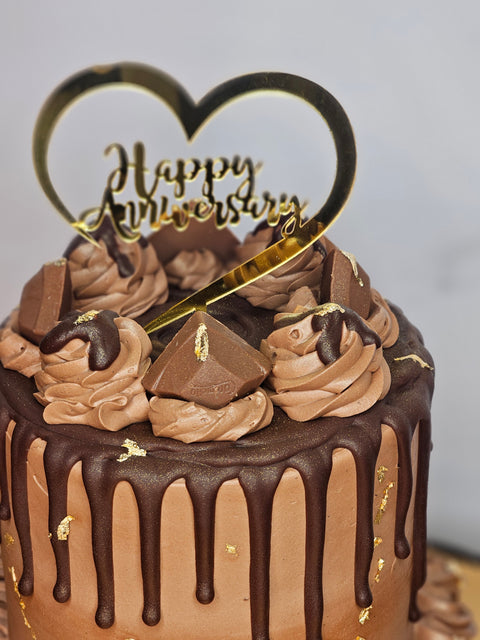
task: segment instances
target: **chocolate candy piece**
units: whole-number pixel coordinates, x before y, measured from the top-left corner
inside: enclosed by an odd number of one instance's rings
[[[72,309],[73,299],[70,273],[67,260],[63,258],[57,261],[45,264],[25,285],[22,292],[19,311],[18,322],[20,334],[38,346],[42,339],[66,313]]]
[[[269,359],[219,322],[206,313],[197,311],[174,337],[148,371],[143,380],[143,384],[146,389],[157,396],[175,398],[191,401],[213,409],[218,409],[225,406],[233,400],[246,395],[257,388],[269,373],[271,366]]]
[[[368,318],[370,306],[370,280],[368,275],[356,261],[354,257],[350,254],[335,249],[330,252],[324,262],[321,289],[321,303],[332,302],[351,309],[358,313],[363,318]]]

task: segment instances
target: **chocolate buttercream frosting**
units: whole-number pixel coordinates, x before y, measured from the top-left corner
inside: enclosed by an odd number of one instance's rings
[[[80,238],[74,240],[65,253],[69,263],[74,299],[73,308],[83,311],[94,309],[112,309],[122,316],[135,318],[143,313],[154,304],[166,301],[168,294],[168,285],[166,275],[152,246],[144,239],[134,243],[126,243],[120,240],[113,230],[107,218],[101,228],[94,234],[99,245],[98,247]]]
[[[198,290],[203,288],[211,282],[215,280],[227,271],[225,264],[209,249],[197,249],[189,251],[182,250],[169,262],[164,266],[168,281],[172,285],[184,290]]]
[[[273,403],[281,407],[292,419],[303,421],[325,416],[352,416],[367,410],[386,395],[390,386],[390,370],[383,356],[380,338],[354,311],[334,305],[327,304],[296,314],[281,314],[275,318],[277,327],[262,344],[262,351],[271,358],[273,365],[269,383],[276,392],[272,397]]]
[[[151,342],[143,329],[132,319],[119,317],[110,311],[81,314],[72,312],[44,338],[41,345],[42,370],[35,375],[38,392],[34,395],[44,407],[43,418],[48,424],[60,424],[64,423],[83,424],[110,431],[116,431],[132,423],[145,420],[148,414],[148,402],[141,380],[150,363]]]
[[[27,377],[31,377],[36,373],[41,370],[41,363],[39,347],[18,333],[18,311],[14,311],[11,315],[3,328],[0,328],[0,361],[4,367],[18,372]]]
[[[273,405],[264,389],[261,388],[245,397],[233,401],[218,409],[210,409],[199,404],[175,399],[154,397],[150,401],[149,421],[151,421],[153,433],[157,436],[168,437],[188,443],[193,442],[216,441],[228,440],[235,441],[246,434],[254,432],[270,424],[273,416]]]
[[[241,288],[236,294],[246,298],[252,305],[279,311],[285,310],[291,296],[297,289],[306,286],[311,288],[314,292],[319,291],[320,287],[325,251],[323,244],[319,241],[294,258],[254,282]],[[280,239],[281,226],[274,228],[262,224],[252,233],[247,235],[243,244],[236,248],[236,255],[238,262],[245,262],[256,255],[272,243]]]

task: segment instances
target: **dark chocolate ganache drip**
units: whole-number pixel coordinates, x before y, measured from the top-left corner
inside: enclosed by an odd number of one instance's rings
[[[297,424],[277,408],[271,426],[233,442],[185,443],[171,439],[153,437],[150,422],[133,424],[118,432],[101,431],[84,425],[48,425],[42,419],[42,408],[33,397],[34,382],[18,373],[0,368],[0,449],[1,519],[10,519],[7,473],[5,469],[5,439],[10,420],[15,423],[12,435],[12,510],[21,546],[24,569],[18,587],[21,594],[31,594],[35,588],[27,492],[27,455],[32,442],[39,437],[45,442],[44,462],[49,496],[49,525],[52,532],[66,513],[67,481],[74,464],[81,460],[83,478],[91,510],[94,560],[97,574],[98,604],[96,623],[104,629],[114,624],[115,612],[112,537],[112,504],[116,485],[125,480],[133,489],[139,512],[144,605],[142,618],[145,624],[155,626],[161,618],[160,546],[161,542],[161,507],[166,488],[179,479],[184,479],[193,505],[198,600],[206,606],[214,599],[214,551],[215,507],[218,491],[225,481],[237,478],[244,492],[248,511],[251,555],[250,570],[251,640],[269,640],[269,582],[272,506],[276,488],[287,467],[298,470],[305,488],[306,526],[305,555],[305,624],[307,640],[319,640],[322,636],[323,601],[322,580],[327,492],[335,449],[350,450],[356,465],[357,503],[357,531],[355,557],[355,596],[359,607],[368,607],[372,601],[368,578],[374,547],[373,522],[375,471],[383,424],[393,428],[398,442],[399,465],[394,552],[401,559],[413,553],[411,617],[416,618],[416,593],[426,577],[426,524],[425,520],[430,434],[429,410],[433,384],[432,372],[404,356],[413,353],[432,365],[418,333],[397,309],[401,334],[396,344],[383,352],[392,371],[392,386],[386,397],[364,413],[350,418],[323,418]],[[221,320],[225,319],[255,346],[273,329],[273,312],[254,308],[234,295],[212,306],[212,313]],[[54,598],[62,603],[70,597],[69,541],[50,537],[57,565],[57,579],[53,589]],[[417,428],[419,432],[419,464],[415,490],[413,550],[409,549],[405,531],[406,516],[413,489],[410,455],[411,442]],[[148,454],[144,457],[132,457],[128,466],[116,463],[126,437],[138,443]],[[155,337],[160,347],[167,336]]]
[[[135,270],[133,265],[126,254],[121,251],[121,243],[115,230],[112,222],[110,216],[105,216],[102,223],[98,229],[90,234],[97,242],[101,239],[104,242],[107,252],[110,257],[117,265],[119,276],[125,278],[132,276]],[[71,241],[63,256],[68,259],[71,253],[81,244],[88,241],[79,235]],[[141,247],[145,247],[148,241],[142,236],[138,241]]]
[[[120,339],[118,330],[113,319],[118,317],[118,313],[108,310],[98,312],[92,311],[84,313],[73,311],[67,314],[60,323],[55,326],[42,340],[40,344],[40,351],[45,354],[56,353],[72,340],[77,338],[90,343],[89,358],[89,367],[91,371],[105,370],[113,363],[120,353]]]

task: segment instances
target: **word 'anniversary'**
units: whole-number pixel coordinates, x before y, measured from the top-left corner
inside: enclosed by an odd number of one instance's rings
[[[118,153],[118,166],[110,173],[100,206],[83,212],[75,226],[87,233],[97,230],[101,225],[105,215],[110,214],[115,230],[122,239],[128,242],[134,242],[140,238],[140,227],[146,220],[153,232],[165,224],[172,224],[179,230],[187,228],[191,217],[203,222],[214,215],[217,228],[238,224],[242,216],[249,216],[256,221],[266,215],[269,226],[276,226],[283,216],[290,216],[294,208],[300,206],[296,196],[288,198],[286,194],[281,194],[277,201],[269,192],[264,190],[261,201],[255,193],[255,179],[262,166],[247,158],[243,160],[237,155],[231,160],[223,157],[201,161],[197,158],[179,159],[174,163],[168,160],[161,160],[156,166],[150,179],[151,184],[147,187],[146,176],[149,172],[145,165],[145,149],[143,143],[137,141],[133,148],[133,157],[131,163],[124,147],[116,142],[106,147],[105,154]],[[227,196],[224,202],[215,197],[215,184],[229,176],[241,181],[235,191]],[[119,202],[117,198],[127,186],[129,170],[132,170],[137,201]],[[187,183],[201,181],[201,197],[185,200]],[[176,202],[170,204],[169,197],[158,193],[161,182],[171,185]]]

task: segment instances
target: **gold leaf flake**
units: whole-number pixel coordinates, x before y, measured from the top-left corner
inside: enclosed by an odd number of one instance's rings
[[[385,564],[385,560],[383,558],[379,558],[378,562],[377,563],[377,571],[374,579],[376,583],[379,583],[380,581],[380,574],[383,569]]]
[[[350,262],[352,267],[353,273],[360,287],[364,286],[363,280],[359,276],[357,260],[353,254],[345,251],[341,251],[341,252]]]
[[[355,640],[364,640],[366,639],[362,637],[357,635]]]
[[[378,525],[381,521],[383,515],[386,509],[389,497],[389,491],[395,486],[395,482],[390,482],[385,489],[383,495],[379,508],[375,517],[374,523]]]
[[[236,557],[238,557],[238,546],[227,543],[226,542],[225,549],[226,553],[232,555]]]
[[[73,516],[67,515],[60,523],[57,528],[57,539],[63,541],[67,540],[70,533],[70,522],[76,519]]]
[[[97,310],[90,310],[81,315],[75,320],[74,324],[77,325],[93,320],[100,312]]]
[[[435,369],[417,355],[412,353],[401,357],[398,357],[394,358],[394,361],[401,361],[409,359],[414,361],[418,363],[423,368],[428,369],[432,371]]]
[[[343,314],[346,310],[337,304],[329,302],[322,305],[315,310],[314,315],[322,316],[322,317],[334,312],[338,311]]]
[[[195,341],[194,350],[197,361],[204,362],[207,360],[209,352],[209,344],[207,328],[204,323],[200,323],[197,329],[195,337]]]
[[[359,616],[359,623],[363,625],[370,619],[370,614],[372,610],[373,605],[370,605],[370,606],[361,610]]]
[[[36,640],[36,636],[26,615],[26,605],[20,593],[18,588],[18,584],[15,569],[12,565],[9,569],[9,572],[11,576],[14,588],[14,591],[18,598],[18,600],[21,611],[25,626],[30,630],[33,640]]]
[[[384,540],[380,537],[376,536],[374,539],[374,547],[376,547],[382,543],[383,541]]]
[[[15,541],[15,540],[11,534],[7,532],[5,532],[3,537],[4,541],[7,546],[11,546]]]
[[[121,446],[127,448],[127,452],[120,455],[117,459],[118,462],[123,462],[133,456],[144,457],[148,454],[145,449],[140,448],[136,442],[130,439],[125,439]]]
[[[382,465],[381,464],[377,470],[377,478],[379,483],[381,483],[384,481],[385,477],[385,472],[389,471],[388,470],[388,468]]]

